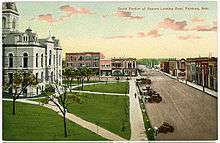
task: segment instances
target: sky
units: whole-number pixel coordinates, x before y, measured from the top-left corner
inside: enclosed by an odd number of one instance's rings
[[[49,36],[49,33],[59,39],[63,50],[63,55],[64,57],[66,52],[102,52],[107,58],[116,57],[152,58],[169,58],[173,57],[177,58],[205,56],[217,56],[217,2],[214,1],[210,2],[207,1],[203,2],[196,1],[196,2],[135,2],[63,2],[41,2],[33,1],[31,2],[16,2],[17,8],[20,14],[18,30],[23,31],[29,27],[35,32],[37,33],[39,38],[45,38]]]

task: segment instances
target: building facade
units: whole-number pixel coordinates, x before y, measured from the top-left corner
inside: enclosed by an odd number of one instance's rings
[[[218,81],[217,74],[218,76],[217,67],[217,58],[212,57],[208,62],[208,88],[218,91],[217,90],[218,87],[217,82],[218,84],[217,79]]]
[[[112,75],[115,76],[136,76],[137,74],[137,66],[136,59],[134,58],[113,58],[112,60],[111,58],[112,66]]]
[[[112,76],[112,64],[111,59],[101,59],[100,62],[100,75],[103,76]]]
[[[160,70],[167,73],[172,75],[175,76],[174,72],[175,70],[176,64],[177,66],[177,73],[176,77],[179,79],[182,79],[199,85],[213,90],[217,91],[217,83],[218,85],[217,76],[217,58],[215,57],[200,57],[196,58],[192,58],[182,59],[174,61],[175,60],[169,61],[171,60],[163,61],[160,64],[161,69]]]
[[[177,68],[178,62],[175,60],[169,60],[169,67],[168,65],[169,69],[169,73],[173,76],[177,76],[177,72],[178,66]]]
[[[2,4],[2,51],[3,57],[2,56],[3,77],[3,84],[6,83],[12,84],[13,73],[17,70],[27,71],[31,71],[35,76],[39,83],[36,87],[29,87],[21,94],[24,96],[35,96],[40,94],[43,89],[44,91],[45,84],[57,82],[62,84],[62,50],[59,44],[59,40],[54,37],[49,36],[49,37],[44,39],[40,39],[37,34],[33,32],[30,28],[26,29],[25,32],[21,32],[17,29],[18,23],[19,14],[17,10],[16,6],[14,2],[7,2]],[[12,93],[12,90],[8,91]]]
[[[67,67],[70,67],[78,69],[79,68],[85,67],[93,69],[96,73],[96,75],[103,76],[136,76],[137,74],[137,70],[136,59],[134,58],[119,58],[105,59],[104,55],[102,53],[98,52],[85,52],[81,53],[66,53],[66,59]]]
[[[183,59],[178,60],[177,63],[177,74],[179,79],[181,79],[185,80],[187,76],[186,75],[186,60],[182,58]]]
[[[99,76],[100,70],[100,60],[103,59],[104,59],[104,55],[102,53],[98,52],[83,52],[81,53],[66,53],[66,57],[67,67],[78,68],[85,67],[93,69],[97,76],[98,74]]]

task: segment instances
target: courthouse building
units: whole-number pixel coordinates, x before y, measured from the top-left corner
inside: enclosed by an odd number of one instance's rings
[[[39,38],[38,35],[29,28],[22,32],[17,29],[19,17],[19,13],[14,2],[6,2],[2,4],[2,51],[3,57],[2,55],[3,79],[3,84],[7,83],[11,84],[13,79],[13,73],[17,70],[27,71],[31,71],[36,77],[39,82],[37,86],[32,88],[30,87],[25,90],[22,94],[24,96],[34,96],[39,95],[44,88],[45,84],[57,82],[61,84],[62,82],[62,53],[61,55],[62,50],[59,44],[59,40],[52,36],[42,39]],[[9,90],[9,93],[13,91]]]

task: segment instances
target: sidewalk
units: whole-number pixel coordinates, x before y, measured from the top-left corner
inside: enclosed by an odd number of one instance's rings
[[[79,117],[75,116],[75,115],[70,113],[66,113],[66,119],[67,119],[81,126],[82,127],[87,129],[105,138],[109,140],[116,141],[125,141],[127,140],[123,138],[97,125],[90,122],[84,120]],[[32,101],[24,99],[17,99],[16,102],[20,102],[32,104],[36,105],[40,105],[47,108],[51,109],[56,112],[61,116],[63,116],[62,115],[60,111],[57,106],[56,106],[51,102],[48,104],[44,104],[34,101]],[[12,101],[12,99],[2,99],[8,101]]]
[[[91,85],[98,84],[106,84],[106,82],[96,82],[94,83],[84,83],[83,86]],[[80,87],[83,85],[81,84],[77,85],[75,85],[71,87],[71,89],[75,88]],[[107,81],[107,85],[109,83],[117,83],[117,81]],[[119,80],[119,82],[127,82],[127,80]]]
[[[131,78],[133,79],[129,80],[129,84],[130,90],[129,88],[130,93],[129,93],[130,111],[130,118],[131,132],[131,136],[130,140],[135,141],[146,141],[147,139],[145,132],[145,130],[143,118],[141,109],[139,104],[138,95],[135,99],[135,93],[137,93],[135,82],[135,78]]]
[[[86,91],[78,90],[72,90],[72,92],[84,93],[95,94],[108,95],[112,95],[125,96],[125,95],[128,96],[128,94],[112,93],[110,93],[98,92]]]

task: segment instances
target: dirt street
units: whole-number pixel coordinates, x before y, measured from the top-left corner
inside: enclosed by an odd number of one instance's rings
[[[147,103],[145,104],[148,115],[151,123],[153,127],[155,126],[159,127],[164,120],[174,126],[174,132],[165,134],[161,133],[156,137],[156,140],[213,140],[217,139],[217,98],[210,96],[209,95],[182,83],[170,78],[163,74],[156,71],[150,70],[147,74],[152,81],[151,87],[156,91],[163,97],[162,102],[158,103]]]

